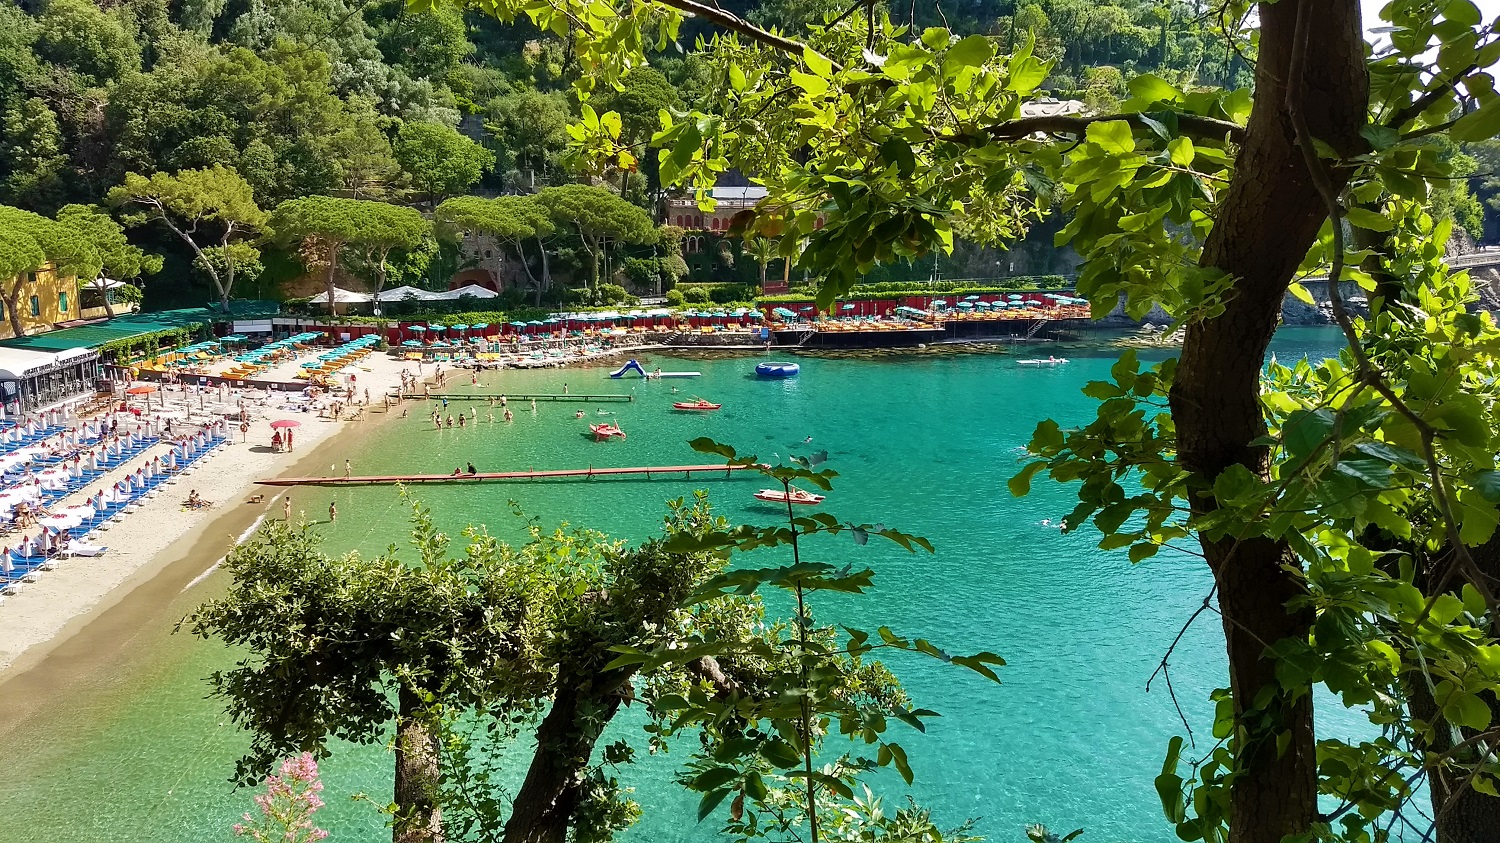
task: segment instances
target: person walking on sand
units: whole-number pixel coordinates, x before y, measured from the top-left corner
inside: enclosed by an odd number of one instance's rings
[[[329,523],[332,524],[336,521],[337,513],[336,502],[330,502],[329,507]]]
[[[284,521],[288,523],[290,522],[291,510],[291,499],[288,494],[283,500],[283,511]]]

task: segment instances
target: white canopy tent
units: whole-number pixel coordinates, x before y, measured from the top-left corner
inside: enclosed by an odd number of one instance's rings
[[[392,302],[410,299],[421,301],[428,301],[433,300],[441,294],[409,286],[403,286],[380,292],[378,296],[380,302]]]
[[[459,288],[442,293],[436,294],[440,300],[455,300],[464,296],[470,296],[482,299],[490,299],[498,297],[498,293],[485,287],[473,283]]]
[[[334,303],[341,304],[368,303],[374,298],[368,294],[355,292],[334,287]],[[316,305],[329,305],[329,294],[325,292],[310,299],[308,303]]]

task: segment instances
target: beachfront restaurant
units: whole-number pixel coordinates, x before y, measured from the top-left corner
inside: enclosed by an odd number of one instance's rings
[[[73,348],[55,352],[0,346],[0,405],[6,418],[16,418],[94,395],[97,380],[101,373],[98,352],[87,348]]]

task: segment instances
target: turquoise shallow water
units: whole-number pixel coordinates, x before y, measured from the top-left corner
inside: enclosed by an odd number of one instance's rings
[[[1037,420],[1082,421],[1093,403],[1077,392],[1085,381],[1105,376],[1114,354],[1053,349],[1074,362],[1057,368],[1024,368],[1005,355],[966,355],[877,361],[802,359],[802,377],[778,383],[750,378],[753,360],[663,361],[663,368],[702,370],[704,377],[675,385],[726,405],[709,416],[671,413],[672,382],[608,381],[600,370],[490,374],[485,387],[517,391],[637,391],[636,403],[603,405],[630,435],[626,442],[592,443],[582,434],[598,408],[576,421],[576,405],[513,406],[515,422],[487,424],[482,400],[476,427],[433,432],[420,404],[353,450],[356,473],[445,472],[470,460],[481,470],[707,462],[684,444],[691,437],[709,435],[765,458],[825,448],[841,476],[825,508],[840,516],[889,524],[933,539],[935,556],[829,540],[815,547],[822,559],[869,564],[878,574],[869,597],[825,603],[823,618],[920,634],[954,651],[993,649],[1008,659],[1001,686],[921,659],[895,665],[918,703],[942,713],[926,734],[904,736],[918,777],[915,795],[949,825],[977,817],[977,830],[996,840],[1018,840],[1024,823],[1043,821],[1056,830],[1088,829],[1086,840],[1171,840],[1151,785],[1168,738],[1182,730],[1164,688],[1143,689],[1160,656],[1209,588],[1208,573],[1192,557],[1164,555],[1138,566],[1095,549],[1088,531],[1065,537],[1047,524],[1072,508],[1071,490],[1040,481],[1029,498],[1014,500],[1004,487]],[[0,841],[220,841],[249,798],[223,783],[244,741],[204,696],[203,676],[229,659],[215,646],[168,634],[171,621],[225,586],[214,576],[180,597],[124,645],[117,669],[104,678],[61,689],[45,711],[10,731],[1,744],[0,815],[27,820],[0,824]],[[729,518],[766,522],[776,515],[749,498],[759,484],[749,478],[729,481],[624,481],[424,488],[419,491],[449,530],[480,522],[501,535],[516,535],[509,499],[549,525],[564,520],[638,538],[657,528],[665,500],[702,485]],[[376,551],[404,540],[405,510],[389,489],[297,490],[294,507],[322,520],[332,499],[339,504],[338,524],[320,524],[332,550]],[[325,767],[328,807],[319,817],[338,839],[379,840],[382,821],[368,804],[347,798],[364,791],[383,804],[389,797],[389,756],[380,748],[343,748]],[[646,814],[628,840],[699,841],[714,839],[714,823],[694,824],[693,800],[668,783],[674,754],[622,770]],[[1187,633],[1173,660],[1173,680],[1189,717],[1206,729],[1208,692],[1222,682],[1220,631],[1207,619]],[[1327,354],[1337,338],[1327,331],[1293,330],[1277,336],[1281,358]],[[1325,705],[1319,725],[1330,733],[1358,728],[1354,719]],[[628,714],[619,734],[639,737]]]

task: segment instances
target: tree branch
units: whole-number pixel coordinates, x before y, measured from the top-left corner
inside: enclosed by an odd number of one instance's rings
[[[1478,64],[1472,64],[1426,92],[1416,100],[1395,113],[1386,123],[1387,127],[1396,128],[1415,118],[1436,102],[1442,97],[1454,90],[1460,81],[1478,68]]]
[[[779,35],[757,26],[734,14],[716,6],[705,5],[694,0],[654,0],[659,3],[714,23],[732,32],[743,35],[754,41],[800,58],[805,51],[820,52],[805,43]],[[824,55],[831,63],[835,71],[844,69],[840,63]]]
[[[1068,134],[1082,137],[1092,123],[1123,121],[1135,128],[1148,128],[1144,114],[1127,113],[1091,116],[1061,115],[1026,117],[1005,121],[985,128],[984,132],[995,140],[1017,140],[1036,134]],[[1207,139],[1228,139],[1237,143],[1243,142],[1245,135],[1244,127],[1229,121],[1196,115],[1176,113],[1177,127],[1187,135]]]

